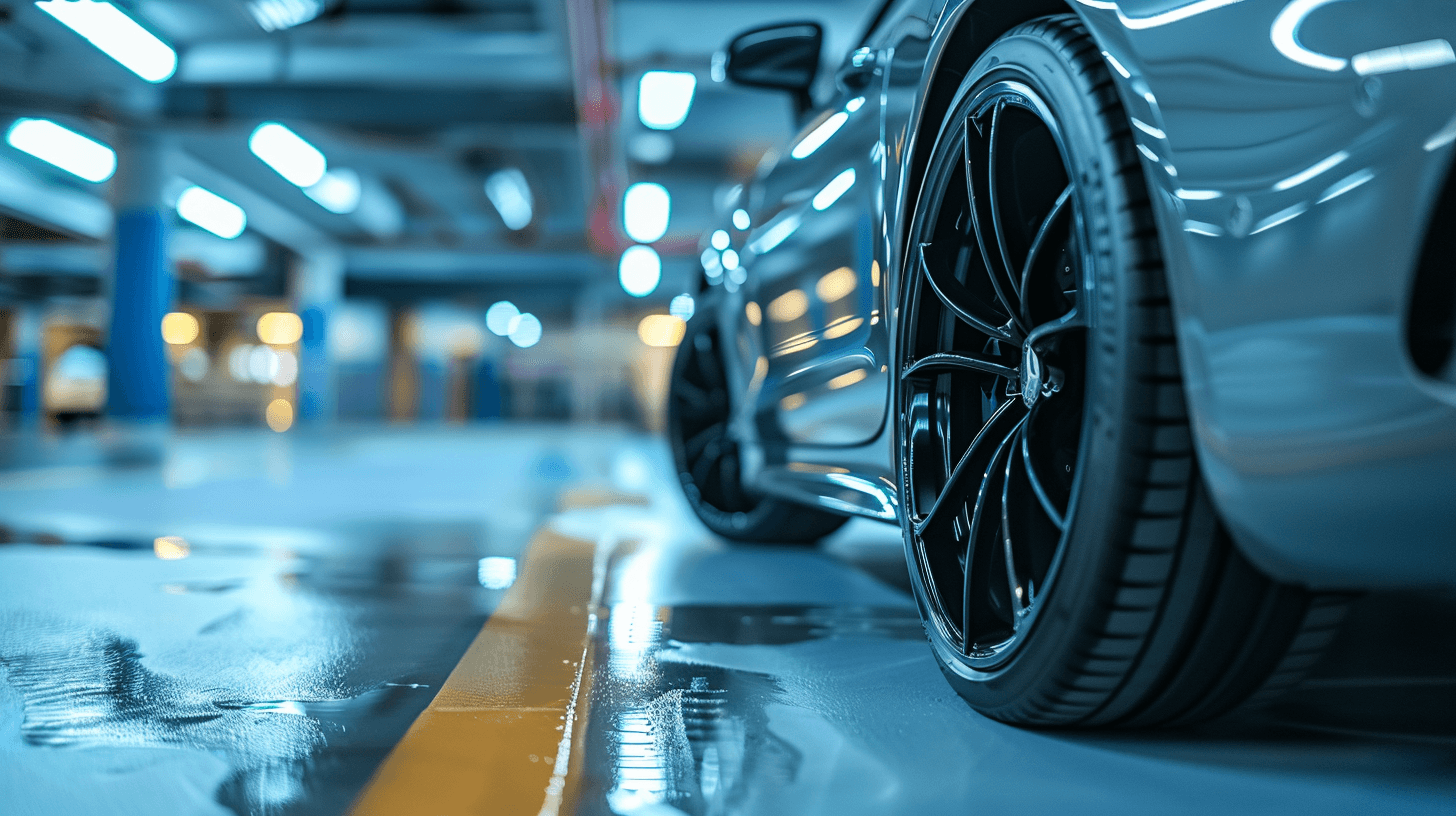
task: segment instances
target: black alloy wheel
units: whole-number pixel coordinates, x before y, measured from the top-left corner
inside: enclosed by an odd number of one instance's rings
[[[718,328],[711,320],[715,310],[705,305],[697,319],[690,320],[673,365],[668,394],[667,434],[684,494],[695,513],[714,534],[744,542],[799,544],[813,543],[846,523],[846,517],[755,494],[743,484],[741,448],[732,431],[729,379]]]
[[[1146,184],[1128,123],[1096,44],[1071,15],[1021,25],[994,43],[972,67],[939,131],[912,220],[897,340],[896,417],[904,532],[912,582],[938,661],[953,686],[978,710],[1008,722],[1053,725],[1153,725],[1205,720],[1255,698],[1266,699],[1298,677],[1336,630],[1343,604],[1265,579],[1240,556],[1217,521],[1199,482],[1183,396],[1168,293]]]

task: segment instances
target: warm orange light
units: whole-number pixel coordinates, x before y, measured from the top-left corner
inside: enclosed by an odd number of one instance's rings
[[[638,336],[646,345],[656,347],[675,347],[682,341],[686,328],[686,322],[676,316],[656,314],[644,317],[638,327]]]
[[[265,412],[265,418],[268,425],[273,431],[280,433],[287,431],[294,422],[294,410],[292,404],[286,399],[278,398],[269,403]]]
[[[762,319],[762,310],[757,302],[750,301],[746,304],[745,309],[746,318],[751,325],[756,326],[761,325]]]
[[[824,329],[824,336],[828,339],[834,339],[848,334],[859,328],[863,322],[862,318],[854,317],[839,320]]]
[[[781,408],[786,411],[792,411],[802,407],[806,402],[805,394],[800,393],[787,396],[780,401]]]
[[[769,317],[776,322],[787,322],[797,319],[806,313],[808,306],[808,298],[802,290],[794,289],[779,296],[769,303],[768,310]]]
[[[272,345],[285,345],[295,343],[301,339],[303,331],[302,319],[296,314],[285,312],[270,312],[259,317],[256,328],[259,339],[264,343]]]
[[[154,552],[157,558],[165,560],[179,560],[187,557],[190,553],[190,546],[186,539],[179,536],[164,536],[154,539]]]
[[[867,376],[867,372],[862,369],[857,369],[833,378],[827,382],[827,386],[830,390],[834,390],[849,386],[864,380]]]
[[[176,345],[183,345],[188,344],[196,340],[200,333],[200,326],[198,320],[191,314],[184,312],[171,312],[164,316],[161,323],[161,330],[164,341],[169,344]]]
[[[821,300],[826,303],[837,301],[854,291],[857,286],[856,276],[853,270],[848,267],[841,267],[820,278],[816,285],[816,293]]]

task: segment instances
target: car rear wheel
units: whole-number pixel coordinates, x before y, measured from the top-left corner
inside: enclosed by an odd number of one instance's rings
[[[977,710],[1007,722],[1047,725],[1164,725],[1202,720],[1271,696],[1294,681],[1332,637],[1344,609],[1340,600],[1272,582],[1234,549],[1200,485],[1184,399],[1170,303],[1147,186],[1128,122],[1096,44],[1070,14],[1027,23],[1001,37],[974,63],[940,129],[912,221],[897,348],[896,416],[904,531],[912,582],[937,659],[950,682]]]
[[[746,542],[797,544],[812,543],[832,533],[847,521],[847,517],[756,494],[743,484],[741,448],[732,432],[728,381],[719,328],[711,322],[712,309],[704,309],[698,318],[690,320],[673,365],[668,394],[667,434],[684,493],[694,512],[711,531],[723,537]]]

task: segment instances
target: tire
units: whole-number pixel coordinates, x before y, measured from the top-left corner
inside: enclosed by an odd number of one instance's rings
[[[713,309],[704,307],[698,319],[690,320],[672,366],[668,397],[667,434],[685,497],[698,518],[716,535],[743,542],[789,544],[811,544],[837,530],[848,518],[754,493],[742,484],[739,445],[730,432],[731,407],[719,328],[711,320]]]
[[[1196,722],[1268,700],[1298,679],[1335,634],[1344,600],[1277,583],[1259,573],[1234,547],[1200,484],[1175,343],[1174,321],[1148,189],[1130,127],[1098,48],[1077,17],[1067,14],[1022,24],[993,43],[968,72],[939,131],[914,214],[897,341],[896,416],[903,528],[913,587],[936,658],[951,685],[978,711],[1004,722],[1044,726],[1161,726]]]

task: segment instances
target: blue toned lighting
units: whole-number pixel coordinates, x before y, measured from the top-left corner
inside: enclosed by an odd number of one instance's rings
[[[722,252],[721,261],[723,267],[730,271],[738,269],[740,265],[740,258],[737,252],[732,249],[727,249]]]
[[[844,125],[848,118],[848,114],[842,110],[832,115],[802,139],[791,151],[790,156],[795,159],[802,159],[812,154],[816,151]]]
[[[670,130],[679,127],[685,120],[691,108],[697,80],[693,73],[672,71],[649,71],[643,74],[639,82],[638,105],[639,118],[646,127],[656,130]]]
[[[690,320],[695,313],[695,301],[691,294],[684,293],[674,297],[670,303],[669,310],[669,314],[684,321]]]
[[[92,0],[40,0],[36,6],[81,36],[108,56],[148,82],[159,83],[171,77],[176,70],[177,58],[173,49],[111,3]]]
[[[88,181],[101,182],[111,177],[116,167],[116,154],[111,148],[49,120],[23,118],[16,121],[7,132],[6,141],[13,147]]]
[[[233,239],[240,235],[246,227],[246,215],[241,207],[211,192],[193,185],[182,192],[177,202],[176,208],[179,215],[184,219],[222,238]]]
[[[669,193],[662,185],[648,182],[631,184],[626,191],[623,202],[623,223],[628,236],[640,243],[650,243],[664,237],[670,221],[671,201]]]
[[[321,0],[249,0],[248,10],[262,29],[269,32],[290,28],[312,20],[322,12],[324,4]]]
[[[493,304],[486,312],[486,323],[489,330],[498,336],[506,336],[510,333],[511,321],[520,315],[518,308],[509,301],[500,301]]]
[[[323,154],[311,144],[286,127],[276,122],[267,122],[255,129],[249,140],[249,148],[256,156],[290,182],[300,187],[307,188],[319,182],[327,172],[327,163]]]
[[[501,217],[506,226],[513,231],[518,231],[528,226],[533,217],[533,197],[528,183],[522,171],[517,168],[511,167],[494,172],[486,179],[485,186],[486,195]]]
[[[621,257],[619,264],[619,281],[624,291],[635,297],[644,297],[652,293],[657,287],[661,277],[661,261],[656,251],[649,246],[635,245],[626,250]]]
[[[840,173],[815,195],[811,201],[812,207],[817,211],[823,211],[834,203],[854,185],[856,176],[855,170],[851,168]]]
[[[723,250],[728,248],[730,244],[730,238],[727,232],[720,229],[713,232],[710,239],[713,248],[719,250]]]
[[[538,343],[542,335],[542,324],[536,316],[530,313],[522,313],[510,320],[508,337],[513,344],[521,348],[528,348]]]
[[[739,230],[747,230],[751,225],[751,219],[749,215],[745,210],[740,208],[735,210],[732,216],[733,226]]]
[[[362,196],[361,180],[356,172],[346,168],[336,168],[326,172],[318,182],[304,189],[305,194],[321,206],[333,213],[340,214],[350,213],[357,209]]]

